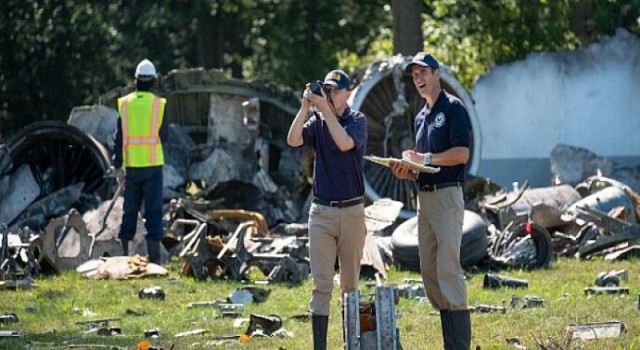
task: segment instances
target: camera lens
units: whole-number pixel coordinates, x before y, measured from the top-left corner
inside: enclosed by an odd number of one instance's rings
[[[322,95],[321,92],[322,87],[320,82],[316,81],[314,81],[310,83],[309,87],[312,93],[319,95]]]

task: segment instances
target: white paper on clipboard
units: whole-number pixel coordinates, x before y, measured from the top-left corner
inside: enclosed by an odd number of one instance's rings
[[[390,161],[396,161],[404,163],[408,165],[410,169],[424,173],[434,174],[440,172],[440,167],[427,166],[422,164],[416,163],[407,159],[401,159],[390,157],[386,158],[377,156],[370,155],[368,156],[364,156],[364,159],[384,166],[389,167],[390,165]]]

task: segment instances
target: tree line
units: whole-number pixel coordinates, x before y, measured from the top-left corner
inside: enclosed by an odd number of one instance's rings
[[[620,27],[639,34],[640,0],[391,0],[155,0],[114,0],[102,2],[83,0],[2,0],[0,4],[0,143],[20,127],[41,120],[66,120],[72,106],[96,103],[97,97],[114,87],[131,83],[136,63],[146,57],[153,61],[162,75],[173,69],[198,67],[222,69],[230,76],[245,79],[260,79],[300,88],[305,82],[322,78],[323,73],[337,66],[350,71],[373,61],[387,58],[394,54],[420,50],[423,46],[449,65],[462,83],[468,87],[492,66],[522,59],[530,52],[569,50],[590,44]]]

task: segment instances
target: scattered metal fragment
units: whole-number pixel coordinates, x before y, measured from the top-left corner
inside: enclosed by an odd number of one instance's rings
[[[150,329],[144,331],[144,336],[147,338],[155,338],[159,337],[159,330],[156,326],[156,328]]]
[[[74,312],[80,314],[85,317],[93,317],[97,315],[96,313],[87,308],[81,310],[80,308],[75,307],[71,310]]]
[[[552,255],[552,242],[551,237],[548,231],[534,223],[526,217],[522,217],[513,221],[502,231],[498,233],[494,239],[488,252],[491,261],[499,265],[508,267],[529,269],[547,266],[551,259]]]
[[[261,335],[270,336],[275,332],[282,328],[282,320],[279,316],[275,315],[270,315],[268,316],[256,314],[251,314],[249,320],[249,324],[247,330],[245,331],[245,335],[253,336],[257,334]]]
[[[114,336],[121,335],[123,330],[119,327],[113,326],[111,327],[104,327],[96,328],[89,330],[85,331],[85,334],[96,333],[97,335],[104,336]]]
[[[512,295],[510,305],[513,308],[520,307],[525,308],[529,308],[544,307],[545,302],[543,298],[537,296],[531,295],[526,296],[522,299],[515,295]]]
[[[235,290],[229,295],[228,300],[233,304],[248,304],[254,302],[258,303],[265,302],[268,298],[271,292],[272,291],[261,288],[253,286],[249,286],[241,288]]]
[[[269,282],[278,282],[287,281],[298,284],[308,277],[310,270],[308,256],[307,242],[293,236],[286,239],[287,245],[278,247],[272,239],[257,240],[252,243],[260,243],[260,245],[254,248],[254,252],[250,252],[245,243],[247,235],[257,229],[254,221],[247,221],[240,224],[223,248],[218,254],[217,259],[236,280],[249,280],[247,274],[251,266],[257,266],[268,278]],[[235,242],[235,251],[233,255],[226,254],[232,247]],[[261,250],[270,250],[274,245],[277,251],[259,252]]]
[[[164,300],[165,298],[165,293],[161,287],[159,286],[154,286],[150,287],[144,288],[139,291],[138,295],[140,299],[153,299]]]
[[[344,316],[343,327],[345,350],[375,349],[380,350],[395,350],[402,349],[396,321],[395,305],[398,301],[396,297],[395,286],[391,285],[386,286],[381,284],[379,276],[376,276],[378,283],[375,293],[375,300],[362,301],[358,290],[346,294],[343,303]]]
[[[0,290],[6,289],[10,290],[23,289],[28,289],[32,288],[37,287],[37,285],[33,280],[29,279],[22,279],[18,280],[0,281]]]
[[[562,224],[561,216],[563,211],[572,204],[581,199],[580,195],[572,186],[566,185],[537,188],[529,188],[528,182],[526,182],[510,193],[501,192],[496,196],[487,196],[486,201],[480,205],[496,218],[496,222],[499,228],[503,229],[511,222],[515,220],[520,216],[527,216],[532,218],[533,222],[543,228],[548,228],[558,226]]]
[[[566,327],[566,331],[572,335],[572,338],[577,338],[585,340],[616,337],[620,336],[625,330],[625,325],[620,321],[614,320],[607,322],[599,322],[579,324],[571,324]]]
[[[125,315],[137,316],[141,316],[145,314],[145,312],[141,312],[128,308],[127,308],[125,312]]]
[[[421,284],[402,284],[397,286],[397,292],[399,297],[412,299],[415,298],[419,298],[426,297],[424,286]]]
[[[9,225],[34,201],[41,195],[41,189],[36,180],[29,166],[25,164],[19,167],[12,174],[7,187],[7,193],[2,194],[3,198],[0,201],[0,223]]]
[[[242,304],[231,304],[225,303],[218,306],[221,313],[221,316],[224,317],[236,318],[243,314],[244,312],[244,305]]]
[[[396,316],[395,309],[396,299],[393,285],[387,286],[380,285],[376,286],[375,300],[361,301],[359,291],[348,293],[344,299],[345,320],[344,321],[344,333],[345,349],[350,350],[368,349],[389,350],[394,350],[401,349],[400,338],[396,324]]]
[[[114,321],[118,321],[122,318],[116,317],[118,318],[106,318],[89,320],[81,321],[77,321],[76,324],[79,325],[83,326],[88,329],[87,331],[94,329],[96,330],[100,328],[109,328],[109,323]]]
[[[626,259],[630,257],[640,257],[640,244],[634,244],[630,242],[622,243],[621,247],[614,251],[606,254],[603,258],[607,261],[618,260]],[[629,244],[629,246],[623,246]]]
[[[506,313],[505,301],[503,300],[501,305],[493,305],[477,303],[473,306],[469,308],[470,311],[476,313],[491,313],[498,312],[503,314],[507,314]]]
[[[618,287],[616,286],[612,287],[608,287],[590,286],[592,287],[588,287],[584,288],[584,291],[585,295],[609,294],[624,294],[628,295],[629,293],[629,288],[625,287]]]
[[[125,181],[123,180],[118,183],[116,190],[113,195],[102,219],[101,225],[100,229],[96,232],[90,232],[91,242],[88,254],[90,259],[92,258],[96,241],[99,236],[104,233],[108,226],[108,219],[110,215],[119,196],[123,193],[125,185]],[[117,180],[116,177],[115,171],[109,171],[106,176]]]
[[[5,314],[0,316],[0,323],[18,323],[19,321],[18,316],[14,313],[5,313]]]
[[[587,222],[599,219],[591,215],[589,211],[583,209],[589,209],[599,213],[607,213],[618,207],[623,207],[628,220],[626,221],[632,223],[637,221],[635,210],[635,206],[629,195],[621,188],[614,186],[609,186],[589,195],[574,203],[562,214],[562,219],[567,222],[574,222],[579,225],[583,225]]]
[[[54,192],[43,197],[32,203],[26,208],[21,213],[15,220],[10,229],[15,231],[26,226],[38,228],[39,227],[45,227],[50,219],[65,214],[80,198],[85,183],[78,183],[58,189]]]
[[[241,289],[249,291],[252,294],[254,302],[259,303],[266,302],[271,292],[271,290],[254,286],[246,286]]]
[[[175,337],[180,337],[196,335],[204,335],[209,332],[208,330],[204,329],[194,329],[196,330],[187,331],[176,334]]]
[[[591,209],[587,207],[576,207],[575,210],[579,213],[584,215],[590,219],[596,225],[610,234],[600,236],[592,243],[582,246],[579,250],[579,257],[586,258],[594,254],[601,252],[606,252],[607,249],[612,248],[624,243],[640,243],[640,224],[636,224],[611,217],[604,213],[595,209]]]
[[[97,140],[112,154],[115,142],[113,134],[117,127],[118,112],[115,108],[110,108],[104,105],[94,105],[88,106],[76,106],[72,108],[67,123],[81,130]]]
[[[4,225],[4,231],[0,231],[2,245],[0,248],[0,280],[0,289],[30,288],[36,286],[31,277],[40,273],[40,267],[37,256],[40,251],[40,247],[36,241],[37,238],[30,229],[26,228],[19,230],[17,234],[8,233]]]
[[[181,240],[182,249],[178,255],[186,262],[182,269],[184,271],[189,271],[197,280],[204,280],[206,276],[205,272],[208,262],[214,259],[215,256],[208,247],[207,242],[207,223],[196,220],[178,219],[171,224],[170,232],[176,232],[178,227],[190,225],[194,227],[192,231],[185,235]]]
[[[237,304],[227,303],[222,300],[213,300],[215,301],[192,302],[187,305],[188,308],[192,308],[213,307],[218,308],[220,312],[222,317],[230,317],[234,318],[240,316],[244,311],[244,304]]]
[[[236,289],[229,295],[228,299],[231,303],[236,304],[248,304],[253,302],[253,296],[251,292],[246,290],[240,289]]]
[[[611,287],[615,286],[615,287],[619,286],[621,280],[628,280],[628,275],[627,271],[623,269],[624,270],[614,270],[607,272],[600,272],[597,276],[595,282],[595,286],[606,287]]]
[[[381,235],[386,228],[393,225],[400,213],[403,206],[402,202],[393,200],[389,198],[382,198],[377,200],[371,205],[365,207],[365,223],[367,228],[367,232],[374,234]]]
[[[27,181],[21,181],[13,187],[18,191],[24,191],[24,198],[29,198],[22,203],[28,205],[52,194],[68,186],[81,186],[81,193],[77,196],[73,195],[68,198],[77,198],[72,204],[82,212],[95,206],[112,192],[111,184],[102,177],[110,165],[110,158],[105,148],[97,141],[76,127],[59,122],[46,121],[32,124],[19,131],[7,141],[8,155],[4,158],[11,158],[11,167],[1,169],[14,173],[23,166],[31,169],[38,191],[26,190],[37,188],[32,186],[26,186]],[[51,209],[64,212],[70,209],[60,204],[55,197],[52,202],[47,202],[48,209],[40,212],[44,213]],[[50,218],[45,216],[43,220],[35,220],[39,224],[30,226],[37,231],[41,230]],[[3,202],[0,206],[0,212],[15,212],[6,208],[7,204]],[[8,221],[5,217],[4,221],[11,226],[13,219]],[[38,193],[34,198],[26,193]],[[14,206],[15,202],[8,206]]]
[[[175,343],[171,341],[167,341],[164,347],[154,346],[150,346],[147,348],[145,349],[150,350],[173,350],[175,346]]]
[[[0,338],[5,338],[22,337],[23,335],[20,331],[12,330],[0,330]]]
[[[483,281],[483,288],[488,289],[495,289],[500,287],[523,288],[528,288],[528,281],[524,279],[519,279],[497,274],[489,273],[485,275]]]
[[[526,349],[526,347],[522,346],[521,343],[520,339],[517,337],[506,337],[505,340],[507,344],[512,345],[516,348],[519,349]]]
[[[88,249],[91,243],[91,238],[88,233],[85,222],[84,222],[80,213],[76,209],[72,209],[65,215],[51,220],[45,229],[41,237],[43,247],[42,258],[58,270],[74,269],[89,260]]]
[[[280,258],[280,259],[276,266],[272,269],[267,278],[268,282],[271,283],[283,282],[288,281],[295,284],[298,284],[304,281],[310,274],[310,268],[308,264],[302,260],[304,262],[299,262],[291,256],[285,256]],[[263,259],[266,256],[262,256]]]
[[[88,350],[89,349],[98,349],[117,350],[130,350],[126,347],[121,347],[113,345],[93,344],[72,344],[64,346],[67,348],[72,349]]]
[[[224,301],[220,300],[215,300],[213,301],[206,301],[196,302],[192,302],[187,305],[187,308],[193,308],[212,307],[220,307],[218,306],[224,303]]]
[[[260,236],[270,236],[270,231],[263,215],[258,212],[239,209],[219,209],[208,212],[208,217],[216,221],[223,220],[240,224],[244,222],[251,221],[255,222],[256,234]]]

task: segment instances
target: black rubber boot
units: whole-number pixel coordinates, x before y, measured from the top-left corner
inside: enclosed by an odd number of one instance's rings
[[[147,238],[146,240],[147,244],[147,248],[149,260],[151,263],[160,264],[160,240],[152,239],[151,238]]]
[[[443,342],[445,350],[449,350],[453,349],[453,343],[454,343],[451,323],[450,314],[448,310],[440,310],[440,316],[442,332]]]
[[[346,332],[345,321],[345,310],[343,306],[341,309],[341,320],[342,324],[341,328],[342,330],[343,348],[346,349],[347,340],[346,336],[347,336]]]
[[[328,317],[327,315],[312,315],[312,327],[314,350],[326,350],[327,346]]]
[[[121,244],[123,251],[123,256],[128,256],[129,254],[129,240],[121,240]]]
[[[469,350],[471,343],[471,329],[470,310],[456,310],[448,312],[448,317],[450,321],[451,338],[453,342],[451,349],[454,350]]]

